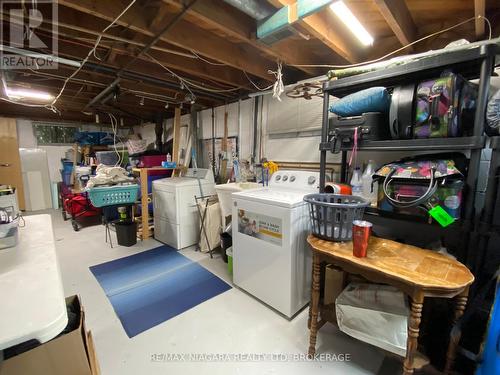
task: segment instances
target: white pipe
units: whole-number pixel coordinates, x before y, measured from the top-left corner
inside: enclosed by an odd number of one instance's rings
[[[31,57],[35,59],[39,58],[48,59],[50,58],[53,61],[57,63],[62,63],[60,64],[76,67],[80,67],[81,63],[80,62],[52,55],[44,54],[31,51],[27,50],[20,49],[4,45],[0,45],[0,51],[2,51],[11,53],[24,56]]]

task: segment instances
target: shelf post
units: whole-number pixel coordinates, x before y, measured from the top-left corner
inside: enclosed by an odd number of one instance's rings
[[[326,91],[324,91],[323,106],[322,130],[321,137],[321,143],[328,142],[329,120],[329,93]],[[320,150],[320,193],[324,192],[326,180],[326,156],[327,150]]]

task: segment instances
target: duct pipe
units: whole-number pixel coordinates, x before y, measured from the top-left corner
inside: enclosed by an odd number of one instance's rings
[[[276,9],[266,1],[252,0],[223,0],[227,3],[238,9],[244,13],[255,19],[259,21],[266,18],[276,12]]]

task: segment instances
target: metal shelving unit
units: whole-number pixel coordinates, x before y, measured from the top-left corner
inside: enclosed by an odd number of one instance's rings
[[[472,47],[468,49],[450,51],[443,54],[439,54],[421,58],[415,61],[353,76],[325,82],[323,86],[324,97],[323,106],[323,116],[320,148],[320,192],[324,191],[326,176],[326,159],[327,153],[332,151],[332,145],[329,141],[329,112],[330,96],[341,97],[374,86],[393,87],[402,84],[420,81],[437,77],[445,70],[451,70],[469,79],[479,78],[478,96],[472,134],[466,137],[446,138],[371,141],[360,142],[358,150],[386,152],[397,151],[470,151],[469,164],[464,190],[465,194],[463,215],[459,222],[464,244],[469,243],[469,233],[473,230],[473,226],[476,215],[474,208],[475,195],[480,163],[481,151],[485,146],[486,140],[484,133],[484,120],[490,79],[493,69],[496,55],[500,53],[499,45],[492,43]],[[410,217],[404,215],[388,214],[375,209],[370,209],[365,213],[382,222],[386,218],[412,224],[417,222],[421,224],[426,223],[422,218]],[[341,182],[347,182],[347,152],[352,148],[345,145],[340,148],[342,157]],[[467,257],[465,244],[458,255],[460,260],[465,261]],[[457,229],[455,224],[450,227]]]

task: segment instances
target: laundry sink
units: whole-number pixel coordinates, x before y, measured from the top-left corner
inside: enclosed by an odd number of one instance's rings
[[[237,192],[250,189],[255,189],[263,186],[259,183],[253,182],[241,182],[237,183],[227,183],[214,186],[218,196],[221,212],[222,219],[222,223],[224,223],[226,217],[231,215],[232,209],[232,202],[231,195],[233,192]]]

